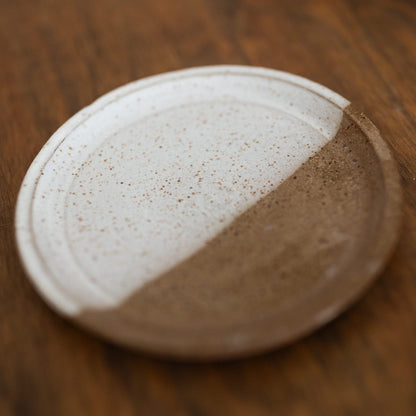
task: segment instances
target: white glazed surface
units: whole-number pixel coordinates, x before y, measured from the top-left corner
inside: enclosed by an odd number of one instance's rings
[[[67,314],[76,314],[88,307],[103,308],[117,305],[146,282],[157,277],[201,248],[235,218],[280,184],[335,136],[348,101],[323,87],[301,78],[277,71],[247,67],[219,66],[185,70],[140,80],[112,92],[101,98],[66,122],[46,144],[28,171],[19,195],[16,220],[17,235],[20,252],[29,274],[44,297],[58,310]]]

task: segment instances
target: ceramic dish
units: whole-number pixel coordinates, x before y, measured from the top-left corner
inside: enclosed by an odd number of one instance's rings
[[[17,204],[16,227],[18,246],[27,272],[40,294],[58,312],[118,344],[182,359],[209,359],[242,356],[288,343],[333,319],[366,289],[385,264],[397,237],[400,207],[400,183],[393,159],[374,125],[363,115],[355,111],[347,100],[318,84],[290,74],[262,68],[231,66],[215,66],[184,70],[143,79],[112,91],[72,117],[50,138],[32,164],[22,184]]]

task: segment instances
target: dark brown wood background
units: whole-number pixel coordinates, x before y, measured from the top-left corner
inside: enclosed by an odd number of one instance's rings
[[[40,1],[0,0],[0,415],[191,415],[416,415],[416,1],[377,1],[167,0],[160,1],[110,0]],[[152,74],[192,66],[220,63],[260,65],[292,72],[323,84],[348,98],[374,121],[391,147],[398,162],[404,189],[404,227],[398,247],[381,278],[357,304],[330,325],[292,346],[256,358],[221,364],[182,364],[162,361],[111,346],[76,328],[51,312],[34,291],[26,278],[16,252],[13,231],[14,206],[18,189],[27,168],[48,137],[70,116],[102,94],[127,82]]]

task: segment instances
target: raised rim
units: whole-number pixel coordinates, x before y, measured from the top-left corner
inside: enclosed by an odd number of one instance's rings
[[[348,284],[339,285],[334,296],[334,289],[321,291],[317,296],[301,306],[296,319],[292,315],[290,325],[285,325],[282,332],[275,325],[279,317],[275,316],[261,320],[253,327],[236,327],[221,336],[206,338],[204,348],[196,354],[194,346],[184,337],[182,343],[179,335],[173,343],[166,342],[166,329],[159,331],[155,328],[145,328],[151,335],[149,339],[143,339],[142,347],[159,354],[185,358],[229,358],[258,352],[286,343],[311,331],[333,319],[364,292],[381,270],[391,253],[398,236],[401,210],[401,193],[400,180],[395,163],[386,144],[373,124],[361,113],[354,110],[346,99],[325,87],[301,77],[283,72],[259,67],[219,65],[186,69],[153,76],[136,81],[111,91],[77,113],[66,122],[53,134],[32,163],[24,179],[18,195],[15,222],[18,249],[27,274],[39,293],[54,310],[75,320],[80,324],[114,341],[105,329],[94,324],[77,320],[77,316],[72,316],[70,301],[51,281],[36,253],[34,237],[31,232],[30,222],[31,216],[30,208],[37,182],[43,167],[51,155],[60,145],[70,131],[87,120],[91,115],[109,103],[143,87],[180,78],[196,75],[224,73],[246,74],[269,77],[297,85],[325,98],[345,112],[360,128],[370,142],[379,160],[384,183],[385,199],[384,213],[374,244],[369,250],[368,262],[362,265],[358,275],[346,280]],[[249,348],[246,343],[235,342],[237,338],[249,341]],[[141,347],[117,340],[131,347]],[[271,326],[275,327],[275,332],[269,330]]]

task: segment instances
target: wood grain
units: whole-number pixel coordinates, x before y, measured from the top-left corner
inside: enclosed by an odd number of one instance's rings
[[[416,31],[416,4],[411,1],[343,1],[201,0],[111,1],[75,0],[70,2],[1,0],[0,8],[0,415],[243,415],[416,415]],[[403,231],[397,250],[380,279],[360,302],[334,322],[311,336],[279,351],[250,359],[220,364],[182,364],[162,361],[105,344],[61,319],[43,303],[26,279],[15,248],[13,229],[14,206],[19,186],[29,164],[47,139],[67,118],[100,95],[122,84],[150,74],[192,66],[219,63],[260,65],[292,72],[320,82],[348,98],[374,121],[391,147],[398,162],[403,182],[405,202]]]

